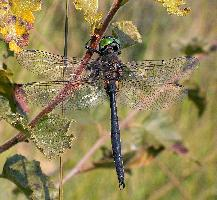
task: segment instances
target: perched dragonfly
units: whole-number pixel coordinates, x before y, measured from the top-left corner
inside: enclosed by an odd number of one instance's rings
[[[104,100],[108,99],[110,103],[111,115],[111,140],[113,156],[120,189],[125,187],[124,169],[121,152],[121,148],[120,131],[117,110],[117,104],[121,103],[137,109],[153,110],[166,108],[174,102],[181,100],[186,94],[188,90],[178,83],[183,78],[187,79],[197,65],[199,61],[193,57],[186,56],[165,60],[151,60],[135,61],[124,63],[118,58],[121,53],[121,46],[120,41],[112,36],[106,36],[101,39],[97,50],[86,46],[87,49],[98,54],[98,58],[92,60],[88,63],[85,71],[76,82],[80,81],[81,83],[79,90],[73,91],[71,95],[66,101],[66,109],[73,110],[87,108],[96,105]],[[30,102],[44,105],[51,100],[68,80],[73,81],[74,74],[77,66],[81,60],[74,58],[70,59],[65,57],[42,51],[36,50],[25,50],[17,55],[17,59],[20,65],[38,75],[46,81],[29,84],[23,84],[23,88]]]

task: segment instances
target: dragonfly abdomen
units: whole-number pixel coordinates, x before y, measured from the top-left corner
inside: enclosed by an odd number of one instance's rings
[[[109,97],[110,101],[111,115],[111,139],[113,156],[117,174],[119,182],[119,186],[122,190],[125,186],[124,179],[124,170],[122,157],[121,150],[121,146],[120,131],[118,119],[116,103],[116,94],[117,90],[115,81],[110,81],[107,86],[107,93]]]

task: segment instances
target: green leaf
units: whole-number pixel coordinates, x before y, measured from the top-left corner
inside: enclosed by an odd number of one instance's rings
[[[28,122],[26,117],[19,114],[20,113],[15,113],[11,111],[11,107],[10,107],[8,99],[7,100],[4,96],[0,96],[0,119],[3,119],[8,123],[21,132],[25,134],[29,137],[30,135],[30,127],[28,126]]]
[[[102,17],[102,13],[98,12],[98,0],[74,0],[75,9],[80,10],[84,13],[84,19],[88,22],[91,27],[91,31],[93,32],[95,28],[99,28]]]
[[[133,146],[135,148],[137,148],[141,146],[158,146],[162,145],[171,150],[174,151],[174,150],[173,146],[179,144],[179,146],[185,148],[182,137],[174,126],[172,119],[168,117],[168,115],[164,112],[165,113],[161,113],[157,112],[159,113],[154,113],[150,114],[144,119],[143,117],[142,122],[138,120],[135,126],[137,127],[131,129],[132,134],[129,135],[128,138],[130,142],[123,144],[123,148],[125,145],[125,149],[129,149]]]
[[[0,95],[3,96],[9,100],[7,101],[9,101],[12,112],[16,112],[16,102],[14,96],[14,85],[11,80],[12,73],[9,72],[5,70],[0,70]]]
[[[0,38],[0,52],[1,56],[4,56],[2,57],[7,58],[11,56],[14,56],[14,52],[9,49],[9,45],[6,43]]]
[[[32,161],[28,161],[24,156],[15,154],[17,155],[11,156],[13,157],[8,158],[4,165],[3,171],[2,173],[2,177],[7,179],[11,181],[16,184],[19,189],[30,199],[37,200],[41,199],[48,200],[53,200],[58,199],[58,191],[54,186],[54,185],[49,179],[42,171],[40,167],[40,163],[39,162],[34,160]]]
[[[149,117],[145,122],[143,125],[143,127],[150,135],[154,136],[154,138],[162,144],[166,145],[170,145],[175,143],[179,141],[180,143],[182,140],[182,139],[180,135],[174,126],[171,120],[166,114],[167,113],[154,113],[149,116]]]
[[[29,130],[28,123],[26,117],[16,112],[19,110],[19,107],[16,101],[14,94],[14,85],[11,80],[12,73],[11,73],[7,70],[0,70],[0,117],[10,124],[15,128],[28,136],[30,135]]]
[[[112,34],[119,39],[121,43],[121,47],[124,48],[140,43],[142,43],[142,38],[137,28],[132,22],[133,21],[120,21],[112,24]]]
[[[183,52],[187,55],[192,56],[196,54],[205,53],[206,53],[206,50],[204,48],[205,44],[201,41],[200,41],[196,38],[193,39],[183,47],[181,48],[182,52]]]
[[[7,53],[7,46],[5,42],[0,38],[0,51],[1,55],[5,55],[3,54]]]
[[[50,159],[54,158],[58,156],[63,153],[66,149],[70,149],[72,144],[72,141],[74,138],[72,134],[69,130],[70,129],[71,121],[58,115],[54,114],[48,114],[40,119],[36,126],[31,130],[31,138],[36,145],[42,152],[44,155]]]
[[[201,116],[202,116],[202,115],[204,112],[206,108],[206,98],[201,95],[200,93],[200,89],[201,88],[197,87],[193,89],[189,89],[188,92],[188,96],[191,101],[195,104],[198,110],[198,115]]]

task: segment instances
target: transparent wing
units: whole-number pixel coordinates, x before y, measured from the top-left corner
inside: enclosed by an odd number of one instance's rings
[[[180,57],[167,60],[147,60],[136,62],[130,62],[126,64],[123,70],[123,78],[120,82],[121,86],[119,96],[119,102],[129,105],[131,107],[140,109],[151,110],[165,109],[174,103],[180,100],[187,94],[187,90],[182,86],[178,84],[179,79],[188,78],[189,76],[198,64],[198,59],[191,57]]]
[[[69,112],[73,110],[88,109],[98,104],[103,102],[107,97],[104,89],[102,85],[98,83],[96,83],[92,85],[88,83],[82,83],[78,89],[72,92],[72,94],[61,104],[55,109],[55,112],[61,113],[63,109]],[[54,81],[52,82],[43,82],[28,84],[23,84],[22,87],[26,96],[28,103],[35,106],[39,106],[43,107],[46,105],[54,98],[67,82]]]
[[[137,84],[135,85],[141,84],[141,86],[146,85],[153,85],[165,83],[171,83],[176,82],[181,79],[184,78],[188,78],[191,73],[195,69],[199,62],[197,58],[186,56],[182,56],[184,57],[180,57],[166,60],[148,60],[140,61],[136,62],[136,61],[126,63],[123,72],[123,81],[127,81],[128,83],[132,85]]]
[[[24,84],[20,85],[22,88],[24,92],[26,99],[27,100],[29,104],[36,106],[42,106],[42,107],[48,104],[58,93],[64,85],[64,82],[58,81],[60,82],[51,81],[53,82],[39,82]]]
[[[183,86],[182,86],[174,84],[168,84],[170,83],[166,84],[162,84],[149,86],[144,87],[143,89],[134,87],[127,85],[123,85],[123,86],[119,95],[118,100],[119,103],[129,105],[132,109],[154,110],[166,109],[168,108],[175,103],[182,100],[185,95],[186,97],[187,91]]]
[[[23,67],[42,78],[48,81],[62,80],[63,78],[68,79],[72,76],[74,71],[76,68],[76,63],[77,65],[80,61],[79,59],[74,57],[72,58],[66,58],[62,56],[53,54],[48,52],[37,50],[25,50],[16,55],[16,58],[19,64]]]
[[[67,109],[67,111],[76,110],[89,109],[99,104],[101,104],[107,100],[107,96],[105,90],[102,86],[101,84],[96,84],[96,83],[93,85],[89,84],[85,84],[81,86],[82,87],[78,89],[80,90],[76,90],[65,103],[64,105],[64,109]]]

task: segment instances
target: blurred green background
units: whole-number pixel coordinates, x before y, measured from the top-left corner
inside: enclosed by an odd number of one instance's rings
[[[166,112],[158,114],[149,112],[139,112],[129,123],[127,129],[122,130],[123,150],[131,148],[139,144],[156,146],[162,144],[167,148],[153,160],[147,158],[147,162],[143,166],[132,170],[130,174],[126,174],[126,187],[123,191],[119,191],[116,174],[114,168],[98,169],[76,175],[64,184],[64,199],[83,199],[87,200],[107,199],[162,200],[186,199],[195,200],[217,200],[217,178],[216,173],[217,165],[217,68],[216,52],[205,54],[200,61],[200,65],[191,78],[183,84],[190,89],[198,91],[194,101],[189,96]],[[209,49],[211,45],[216,44],[217,30],[216,26],[217,12],[217,2],[213,0],[187,1],[192,10],[188,16],[184,17],[170,16],[162,5],[152,0],[142,1],[129,1],[118,13],[112,21],[127,20],[132,20],[139,30],[143,38],[143,43],[123,50],[122,55],[123,60],[156,59],[165,59],[180,56],[185,54],[187,46],[193,42],[205,51]],[[79,111],[71,114],[76,121],[73,128],[76,136],[72,149],[66,152],[63,157],[65,175],[79,162],[101,135],[101,127],[109,132],[110,121],[109,104],[104,104],[86,111]],[[64,21],[65,5],[64,1],[48,0],[43,3],[42,10],[36,14],[36,20],[35,29],[31,32],[29,49],[39,49],[63,55],[64,37]],[[90,38],[89,29],[81,13],[75,10],[74,6],[70,3],[69,22],[69,56],[76,56],[81,57],[85,51],[84,44]],[[31,143],[23,144],[17,145],[4,153],[0,157],[0,168],[1,170],[7,157],[17,153],[24,155],[31,159],[40,160],[43,171],[51,176],[55,183],[58,179],[58,160],[48,161]],[[31,74],[19,66],[13,57],[6,62],[14,74],[14,81],[19,82],[27,82],[35,80]],[[4,179],[0,179],[0,199],[27,199],[21,194],[12,194],[15,185]],[[0,137],[2,143],[14,135],[16,131],[4,122],[0,121]],[[189,151],[187,155],[179,155],[170,150],[171,144],[177,141],[182,142]],[[125,107],[119,107],[119,120],[123,120],[133,111]],[[99,1],[101,12],[106,13],[110,7],[112,1]],[[98,150],[91,160],[96,161],[102,157],[102,151]],[[195,105],[201,97],[203,105]],[[104,145],[110,150],[109,139]],[[199,113],[201,106],[204,112]],[[112,31],[108,30],[107,35]]]

